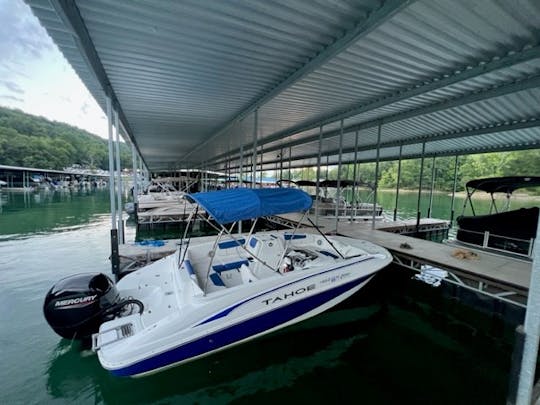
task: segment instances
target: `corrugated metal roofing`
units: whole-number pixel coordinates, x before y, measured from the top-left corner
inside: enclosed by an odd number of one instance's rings
[[[354,159],[355,133],[359,131],[359,161],[375,160],[378,126],[382,124],[380,159],[396,159],[401,145],[403,158],[421,155],[423,141],[427,155],[444,155],[540,147],[540,5],[539,1],[470,0],[351,0],[258,0],[183,0],[179,2],[83,0],[27,0],[39,19],[104,110],[108,91],[121,110],[121,119],[129,138],[136,144],[150,171],[188,166],[223,169],[230,158],[238,166],[241,147],[245,165],[253,155],[254,129],[257,120],[257,144],[267,168],[274,168],[281,157],[299,167],[316,163],[319,150],[319,127],[323,127],[322,155],[332,162],[338,162],[340,123],[344,119],[343,161]]]

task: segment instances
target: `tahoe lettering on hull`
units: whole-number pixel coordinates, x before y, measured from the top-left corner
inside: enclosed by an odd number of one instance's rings
[[[279,295],[275,297],[261,301],[267,305],[268,305],[280,302],[299,295],[303,294],[307,292],[315,289],[315,284],[312,284],[305,287],[301,287],[286,293]]]

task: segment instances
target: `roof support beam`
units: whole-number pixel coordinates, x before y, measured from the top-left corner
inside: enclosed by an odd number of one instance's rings
[[[521,91],[531,88],[540,87],[540,75],[536,75],[525,79],[480,91],[470,93],[464,96],[448,100],[442,102],[411,110],[368,121],[345,128],[345,132],[353,132],[357,130],[363,130],[374,127],[408,119],[423,115],[426,115],[472,103]],[[316,141],[320,135],[315,135],[294,141],[267,148],[266,151],[271,152],[281,147],[296,146]],[[339,130],[334,130],[323,133],[323,139],[328,139],[339,135]],[[418,138],[406,141],[407,144],[420,142]],[[372,145],[368,148],[374,149],[376,145]],[[442,139],[438,137],[432,140]],[[264,142],[268,142],[268,137]]]
[[[407,89],[401,89],[390,95],[364,104],[360,104],[338,113],[279,132],[265,139],[265,143],[273,142],[288,136],[315,128],[321,125],[325,125],[366,112],[423,94],[430,92],[504,68],[535,59],[540,58],[540,46],[525,48],[517,52],[508,52],[506,56],[493,58],[491,61],[478,63],[476,66],[468,66],[444,75],[429,82],[420,84]]]
[[[480,62],[475,66],[468,66],[444,75],[427,83],[417,85],[407,89],[402,89],[386,97],[367,103],[354,106],[337,114],[327,116],[317,120],[292,127],[286,130],[276,133],[271,136],[264,139],[264,143],[268,143],[275,142],[288,136],[305,131],[366,112],[410,98],[433,91],[467,80],[498,70],[535,59],[540,58],[540,46],[527,46],[520,50],[507,52],[505,56],[492,58],[489,62]],[[224,156],[218,156],[218,160]],[[302,142],[308,142],[308,140]]]
[[[460,155],[471,155],[475,154],[499,152],[517,151],[535,149],[540,149],[540,141],[536,141],[526,145],[514,146],[504,145],[475,147],[477,148],[470,148],[466,153],[462,150],[449,150],[442,152],[433,153],[429,152],[424,155],[424,157],[444,157]],[[414,153],[402,156],[402,160],[418,159],[422,157],[421,153]],[[315,165],[315,160],[314,163],[306,164],[299,163],[291,165],[291,169],[298,169],[307,167],[311,167]],[[391,157],[381,157],[379,162],[386,161],[393,161],[398,160],[393,156]],[[272,170],[271,163],[267,163],[262,170]],[[364,163],[373,163],[374,159],[373,159],[356,162],[359,164]],[[342,161],[345,164],[352,164],[355,162],[351,159],[347,159]],[[331,166],[336,166],[338,162],[331,161],[327,164]]]
[[[381,142],[380,147],[381,149],[393,147],[399,147],[430,142],[479,136],[488,134],[540,127],[540,117],[534,117],[529,119],[511,123],[499,123],[485,127],[443,133],[431,134],[419,137],[412,138],[401,141],[395,141]],[[376,146],[368,145],[357,148],[347,148],[343,150],[343,154],[351,154],[351,153],[374,150]],[[317,154],[310,154],[295,156],[292,160],[300,160],[317,158]],[[532,145],[523,145],[523,148],[519,147],[515,147],[516,150],[534,148],[536,144]],[[337,155],[339,150],[333,150],[326,153],[328,155]],[[265,162],[265,164],[276,164],[275,160]],[[456,151],[452,150],[448,155],[455,155]],[[437,153],[437,156],[443,156],[447,152],[442,152],[441,154]]]
[[[416,0],[385,0],[381,7],[375,10],[364,19],[358,22],[352,29],[348,31],[340,38],[328,46],[305,64],[292,73],[284,80],[272,88],[267,90],[257,99],[225,125],[222,129],[185,155],[184,159],[188,157],[208,144],[227,131],[234,125],[293,85],[304,77],[318,68],[335,56],[381,25],[396,14],[414,2]]]
[[[105,70],[98,55],[92,40],[75,2],[71,0],[50,0],[51,4],[64,24],[71,32],[82,56],[100,84],[106,96],[110,97],[113,107],[117,112],[122,125],[130,141],[135,147],[141,159],[144,161],[144,158],[133,135],[132,131],[115,93]]]

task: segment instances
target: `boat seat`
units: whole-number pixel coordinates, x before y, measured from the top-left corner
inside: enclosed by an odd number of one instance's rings
[[[218,273],[211,273],[209,276],[213,284],[218,287],[226,287],[223,281]]]
[[[245,249],[260,260],[254,259],[253,261],[249,266],[255,276],[259,277],[266,273],[272,274],[272,271],[277,269],[284,250],[284,240],[272,235],[264,234],[262,235],[253,235],[249,240]],[[261,263],[261,261],[267,264]]]
[[[239,269],[243,264],[248,265],[249,265],[249,261],[246,259],[241,259],[243,260],[238,260],[233,262],[225,263],[215,264],[212,266],[213,270],[217,273],[219,273],[230,270]]]
[[[233,240],[226,240],[218,243],[218,248],[222,250],[234,248],[238,247],[244,244],[245,243],[245,239],[243,238],[239,238],[241,239]]]

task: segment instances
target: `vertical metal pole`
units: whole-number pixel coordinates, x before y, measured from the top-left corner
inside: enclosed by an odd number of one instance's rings
[[[281,148],[280,153],[280,165],[279,180],[282,180],[283,178],[283,148]],[[280,181],[280,186],[281,188],[282,184]]]
[[[262,188],[263,186],[263,145],[261,145],[260,148],[260,176],[259,174],[260,182],[259,187]]]
[[[135,206],[135,208],[137,208],[138,198],[138,185],[137,164],[137,157],[136,150],[134,144],[132,144],[132,159],[133,181],[133,199]]]
[[[538,221],[536,235],[536,243],[533,249],[533,255],[532,270],[524,325],[525,341],[519,377],[517,404],[529,404],[531,403],[538,352],[540,325],[540,242],[540,221]]]
[[[455,213],[455,196],[457,184],[457,176],[459,163],[458,156],[457,154],[455,157],[454,172],[453,187],[451,203],[450,223],[450,227],[452,227],[453,222]]]
[[[417,208],[417,217],[416,228],[416,232],[417,234],[419,230],[420,220],[421,214],[420,207],[422,188],[423,178],[424,162],[425,146],[425,142],[423,142],[422,145],[422,149],[421,166],[420,170],[419,187],[418,193]]]
[[[326,180],[329,180],[329,155],[327,155],[326,158]],[[326,199],[327,195],[327,187],[325,187],[324,192],[324,196]]]
[[[138,221],[138,183],[137,162],[137,156],[135,146],[132,142],[131,146],[132,152],[132,168],[133,174],[132,172],[133,186],[132,191],[134,215],[136,221]]]
[[[122,172],[120,154],[120,141],[119,137],[120,131],[119,124],[119,120],[117,111],[114,111],[115,126],[116,144],[116,158],[117,180],[118,219],[118,235],[119,243],[122,244],[124,243],[124,232],[122,208],[122,196],[123,192],[122,179]]]
[[[288,179],[290,182],[292,178],[291,167],[292,161],[291,163],[292,155],[292,147],[289,147],[289,151],[288,162],[289,163],[288,168],[289,173],[288,174]]]
[[[117,226],[116,221],[116,212],[115,189],[114,166],[114,155],[112,121],[112,109],[110,97],[107,97],[107,108],[108,130],[109,161],[109,188],[110,194],[111,216],[111,228],[115,230]]]
[[[341,195],[341,178],[342,158],[343,140],[344,124],[344,120],[341,118],[340,127],[339,147],[338,166],[337,180],[336,201],[336,206],[335,210],[336,220],[336,234],[338,230],[339,216],[339,210]]]
[[[239,188],[243,188],[243,161],[244,157],[243,148],[243,143],[240,148],[240,153],[239,172]],[[241,234],[242,232],[242,220],[238,221],[238,233]]]
[[[433,201],[433,194],[435,178],[435,165],[436,161],[435,160],[435,156],[433,156],[432,163],[431,183],[430,192],[429,204],[427,218],[431,218],[432,207]]]
[[[380,148],[382,129],[382,124],[379,124],[378,129],[377,139],[376,160],[375,174],[374,191],[373,190],[374,196],[373,201],[372,224],[372,229],[375,229],[375,221],[377,209],[377,200],[378,182],[379,172]]]
[[[315,221],[316,225],[318,227],[320,202],[319,198],[320,184],[320,167],[321,163],[322,145],[323,126],[321,125],[319,129],[318,150],[317,162],[316,177],[316,190],[314,204],[315,202]]]
[[[351,209],[351,215],[350,220],[352,224],[354,217],[356,213],[356,208],[358,203],[356,195],[356,191],[357,171],[357,162],[358,144],[359,132],[360,131],[356,130],[355,137],[355,149],[354,156],[353,179],[353,188],[352,186],[353,200],[352,198],[353,209]]]
[[[240,150],[239,169],[239,188],[243,187],[243,161],[244,157],[243,150],[243,145],[241,145]]]
[[[109,157],[109,186],[110,194],[111,216],[111,258],[112,272],[118,280],[119,272],[119,262],[118,239],[118,235],[116,227],[116,206],[114,192],[115,188],[113,147],[112,118],[112,106],[110,96],[106,98],[107,105],[108,135]]]
[[[396,221],[397,219],[398,203],[399,195],[400,183],[401,175],[402,155],[402,150],[403,146],[404,145],[400,144],[399,154],[398,163],[398,170],[396,186],[395,209],[394,207],[394,209],[393,220]]]
[[[144,169],[144,164],[141,156],[139,156],[138,166],[138,170],[140,183],[139,182],[140,187],[140,191],[141,193],[145,190],[146,186],[146,177]]]
[[[252,188],[254,189],[256,185],[256,172],[257,158],[258,124],[258,109],[256,109],[254,113],[254,119],[253,140],[253,144],[252,167]]]

